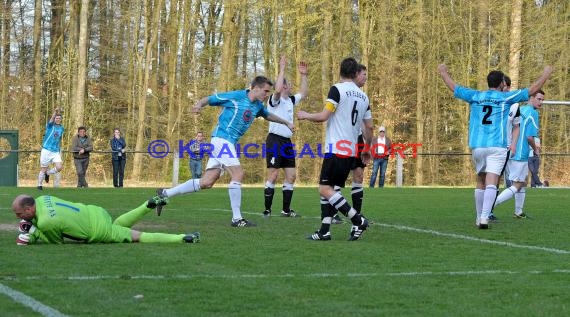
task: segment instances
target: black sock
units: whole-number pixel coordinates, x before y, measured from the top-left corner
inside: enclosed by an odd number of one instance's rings
[[[264,191],[265,207],[266,210],[271,210],[272,203],[274,194],[274,188],[272,188],[266,187]]]
[[[290,211],[290,207],[293,194],[293,190],[283,190],[283,211],[287,212],[288,214]]]

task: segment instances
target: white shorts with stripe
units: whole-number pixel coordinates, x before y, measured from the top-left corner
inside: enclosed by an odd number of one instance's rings
[[[509,180],[516,182],[525,182],[528,175],[528,161],[521,161],[509,160],[507,164],[508,164],[509,172],[508,177],[509,175]]]
[[[60,153],[61,152],[53,152],[48,150],[44,148],[42,148],[40,156],[40,166],[43,167],[48,167],[50,163],[62,163],[62,159]]]
[[[211,147],[211,151],[209,154],[209,158],[207,162],[206,169],[215,169],[213,168],[222,169],[228,166],[239,166],[240,164],[236,151],[234,144],[222,138],[214,137],[210,141]]]
[[[494,147],[490,147],[488,148],[477,148],[473,149],[472,154],[472,158],[475,168],[477,174],[484,172],[488,173],[492,173],[497,175],[501,175],[507,161],[507,157],[508,149],[504,148]]]

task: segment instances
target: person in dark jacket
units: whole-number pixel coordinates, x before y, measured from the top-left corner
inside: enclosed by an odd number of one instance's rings
[[[127,145],[125,139],[121,135],[120,129],[115,128],[113,137],[110,142],[112,153],[113,175],[113,183],[114,187],[123,187],[124,172],[126,163],[126,154],[125,150]]]
[[[73,137],[72,142],[72,149],[76,171],[78,179],[77,188],[87,188],[88,184],[85,179],[87,169],[89,165],[90,152],[93,150],[93,145],[90,137],[86,133],[86,128],[82,126],[78,128],[78,133]]]

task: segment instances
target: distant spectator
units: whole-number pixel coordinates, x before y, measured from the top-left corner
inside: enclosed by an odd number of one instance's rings
[[[193,152],[194,156],[190,156],[189,163],[189,168],[191,172],[193,179],[197,179],[201,178],[202,174],[202,155],[200,152],[200,146],[203,142],[204,138],[203,132],[198,132],[195,139],[193,144],[191,145],[190,150]]]
[[[78,128],[78,133],[73,137],[72,142],[72,149],[76,171],[78,179],[77,188],[87,188],[88,184],[85,177],[89,165],[90,153],[93,149],[93,145],[91,139],[86,133],[86,128],[82,126]]]
[[[528,160],[528,168],[531,174],[530,186],[534,188],[535,187],[542,187],[543,183],[540,180],[539,174],[540,160],[540,155],[541,145],[539,137],[534,137],[534,141],[539,152],[537,152],[531,149]]]
[[[110,142],[112,153],[113,175],[113,183],[114,187],[123,187],[124,172],[126,163],[126,154],[125,150],[127,145],[125,139],[121,135],[120,129],[115,128],[113,137]]]
[[[376,138],[372,140],[373,148],[375,149],[375,153],[373,155],[373,169],[370,181],[370,188],[374,188],[378,173],[380,173],[379,184],[378,184],[380,188],[384,187],[385,179],[385,175],[389,158],[391,146],[391,141],[386,135],[386,129],[383,125],[379,129],[379,134]]]

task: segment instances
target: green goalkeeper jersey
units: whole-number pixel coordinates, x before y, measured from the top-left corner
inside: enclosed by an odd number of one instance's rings
[[[97,242],[99,237],[106,234],[109,230],[112,221],[111,217],[106,210],[98,206],[70,202],[53,196],[40,196],[35,199],[36,203],[36,215],[32,222],[38,228],[30,236],[30,244],[40,240],[49,243],[55,243],[60,244],[64,242],[64,238],[67,238],[78,241],[91,242]]]

